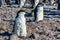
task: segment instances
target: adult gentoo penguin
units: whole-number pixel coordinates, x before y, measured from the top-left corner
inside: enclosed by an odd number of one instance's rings
[[[16,4],[18,4],[20,8],[23,7],[26,1],[27,0],[15,0],[16,2]]]
[[[26,1],[27,0],[20,0],[20,8],[23,7]]]
[[[21,10],[22,11],[19,11],[17,16],[15,20],[14,31],[14,33],[21,37],[26,37],[27,35],[26,24],[26,20],[24,14],[25,16],[25,12]]]
[[[36,7],[38,5],[39,1],[40,0],[34,0],[35,4],[34,2],[34,7]]]

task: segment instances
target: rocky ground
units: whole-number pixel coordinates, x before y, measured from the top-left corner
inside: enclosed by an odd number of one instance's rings
[[[60,19],[58,18],[53,19],[55,18],[47,18],[49,19],[45,18],[44,19],[44,20],[37,22],[28,22],[26,23],[27,27],[27,31],[28,33],[26,38],[22,37],[19,37],[15,34],[13,34],[14,21],[18,10],[13,8],[14,9],[0,9],[0,40],[60,40]]]

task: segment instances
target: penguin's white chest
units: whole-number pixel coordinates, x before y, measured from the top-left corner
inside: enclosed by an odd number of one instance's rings
[[[17,27],[16,30],[18,36],[26,36],[27,32],[26,34],[26,22],[25,18],[23,14],[20,14],[16,19],[16,26],[14,27]]]

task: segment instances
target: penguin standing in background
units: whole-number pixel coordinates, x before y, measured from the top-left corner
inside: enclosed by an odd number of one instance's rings
[[[35,5],[34,15],[35,19],[34,21],[38,22],[43,20],[43,8],[44,4],[42,2],[44,1],[39,1],[38,3],[38,0],[36,5],[35,3],[36,7]]]
[[[18,2],[20,2],[19,6],[20,8],[23,7],[26,1],[27,0],[21,0]]]
[[[38,5],[39,1],[40,0],[35,0],[34,7],[35,9],[37,5]]]
[[[21,37],[26,37],[27,35],[26,24],[26,20],[24,14],[25,16],[25,12],[21,10],[22,11],[19,11],[17,16],[16,17],[14,28],[14,33]]]
[[[24,5],[26,1],[27,0],[14,0],[16,1],[16,5],[17,3],[21,9]]]

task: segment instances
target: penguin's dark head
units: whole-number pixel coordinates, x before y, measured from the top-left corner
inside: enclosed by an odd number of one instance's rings
[[[25,14],[25,11],[23,10],[19,10],[17,13],[16,19],[19,15],[24,14]]]

